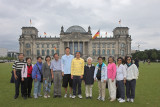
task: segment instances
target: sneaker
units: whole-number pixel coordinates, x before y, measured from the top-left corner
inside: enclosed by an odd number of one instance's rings
[[[82,95],[78,95],[79,98],[82,99]]]
[[[110,102],[116,101],[115,100],[115,99],[111,99]]]
[[[100,95],[97,99],[97,100],[101,100],[101,99]]]
[[[92,99],[92,96],[88,97],[91,99]]]
[[[130,102],[133,103],[134,101],[134,99],[130,99]]]
[[[72,94],[70,94],[69,97],[72,98]]]
[[[130,102],[130,100],[131,99],[127,98],[127,102]]]
[[[67,98],[67,94],[66,95],[65,93],[64,98]]]
[[[47,98],[47,95],[44,95],[44,98]]]
[[[77,97],[74,95],[73,94],[72,99],[75,99]]]
[[[105,98],[101,98],[102,101],[105,101]]]
[[[42,97],[42,95],[40,94],[38,94],[38,97]]]
[[[86,99],[89,99],[91,97],[86,97]]]
[[[15,94],[14,99],[17,99],[19,97],[16,95]]]
[[[36,95],[34,95],[34,98],[37,99],[39,97]]]
[[[50,95],[47,95],[48,98],[50,98]]]
[[[118,102],[120,103],[124,103],[125,101],[126,100],[122,99]]]
[[[120,98],[116,99],[119,101],[122,99]]]

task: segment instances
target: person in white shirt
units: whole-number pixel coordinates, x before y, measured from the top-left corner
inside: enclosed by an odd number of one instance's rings
[[[127,56],[129,57],[126,57],[126,64],[124,65],[126,69],[126,90],[127,102],[132,102],[133,103],[134,102],[135,94],[136,81],[138,78],[139,72],[137,67],[134,63],[133,65],[132,62],[131,57]]]
[[[120,96],[119,95],[118,101],[121,103],[125,102],[125,85],[124,85],[126,82],[126,70],[123,64],[122,65],[123,58],[121,57],[120,56],[117,60],[118,63],[117,68],[116,76],[117,90]]]

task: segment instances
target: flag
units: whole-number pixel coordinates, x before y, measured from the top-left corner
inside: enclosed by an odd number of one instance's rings
[[[121,24],[121,18],[119,21],[119,24]]]
[[[44,34],[45,35],[47,35],[45,31]]]
[[[32,24],[32,20],[30,18],[30,26]]]
[[[100,36],[100,30],[98,30],[98,32],[91,38],[94,39],[98,36]]]

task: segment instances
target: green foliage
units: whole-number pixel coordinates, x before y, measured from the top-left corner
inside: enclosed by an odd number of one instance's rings
[[[146,60],[150,59],[152,61],[160,60],[160,50],[152,49],[149,50],[139,51],[135,52],[137,53],[132,54],[133,59],[137,58],[136,57],[140,59],[141,60]]]

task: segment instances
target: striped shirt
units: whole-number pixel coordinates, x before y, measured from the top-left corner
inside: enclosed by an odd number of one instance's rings
[[[19,61],[15,61],[12,67],[14,69],[17,71],[18,70],[22,70],[22,68],[26,63],[26,61],[22,60],[24,61],[17,60]]]

